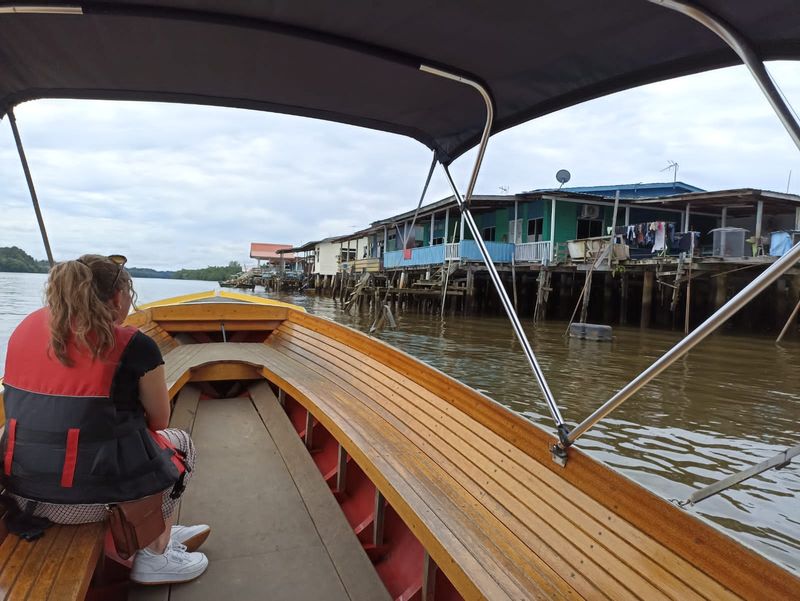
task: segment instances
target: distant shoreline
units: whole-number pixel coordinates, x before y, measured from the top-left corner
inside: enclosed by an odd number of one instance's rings
[[[131,267],[125,267],[131,276],[137,278],[187,280],[211,281],[216,282],[226,280],[242,272],[242,267],[238,262],[232,261],[226,266],[212,266],[196,269],[182,269],[174,271],[162,271],[149,268]],[[49,262],[42,260],[37,260],[18,247],[0,247],[0,273],[37,273],[46,274],[49,270]]]

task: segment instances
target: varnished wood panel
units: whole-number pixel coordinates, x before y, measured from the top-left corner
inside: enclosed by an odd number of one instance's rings
[[[230,322],[242,320],[282,320],[286,318],[289,312],[288,308],[275,306],[238,303],[198,303],[192,304],[157,307],[150,309],[152,320],[157,322],[190,321],[221,321]]]

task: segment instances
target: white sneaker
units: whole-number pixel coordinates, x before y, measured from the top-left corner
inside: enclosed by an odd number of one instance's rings
[[[171,540],[184,545],[189,552],[196,551],[205,541],[209,535],[211,530],[209,526],[204,524],[189,526],[174,525],[171,529]]]
[[[186,546],[171,540],[163,554],[156,554],[146,549],[140,550],[135,554],[130,575],[132,581],[141,584],[150,585],[167,584],[185,582],[195,579],[205,571],[208,565],[208,560],[204,554],[199,552],[187,552]]]

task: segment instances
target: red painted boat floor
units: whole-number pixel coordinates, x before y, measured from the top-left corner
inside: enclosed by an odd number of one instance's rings
[[[212,525],[212,533],[202,549],[209,557],[209,569],[201,577],[190,583],[152,588],[132,587],[129,598],[138,601],[197,601],[229,599],[246,600],[382,600],[389,596],[317,468],[267,384],[253,386],[252,398],[242,398],[198,401],[195,414],[191,395],[181,395],[173,421],[192,431],[198,454],[196,471],[182,502],[179,519],[183,524],[206,523]]]

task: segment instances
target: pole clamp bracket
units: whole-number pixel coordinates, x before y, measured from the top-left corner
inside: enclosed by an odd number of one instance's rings
[[[559,442],[551,446],[550,449],[553,461],[563,467],[566,466],[568,455],[568,447],[572,444],[568,437],[569,429],[566,424],[562,423],[557,426]]]

